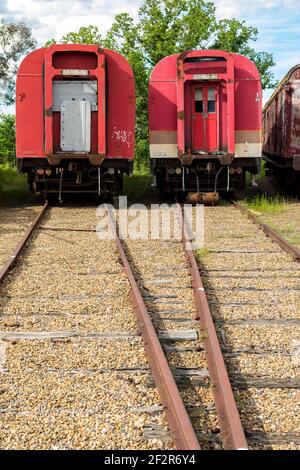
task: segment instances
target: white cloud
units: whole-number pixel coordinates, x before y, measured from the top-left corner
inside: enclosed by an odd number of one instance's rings
[[[57,39],[64,35],[66,32],[71,31],[78,30],[82,26],[97,25],[101,31],[107,31],[112,22],[112,17],[108,15],[87,15],[83,17],[79,16],[71,16],[66,18],[61,21],[59,25],[57,25],[56,30],[55,38]]]
[[[17,21],[23,21],[32,27],[34,37],[35,37],[40,45],[44,44],[47,40],[53,37],[57,39],[71,31],[77,31],[80,26],[97,25],[104,34],[111,25],[116,14],[122,12],[127,12],[136,18],[139,5],[142,2],[138,0],[120,0],[115,3],[109,0],[66,0],[62,1],[56,0],[7,0],[0,10],[0,16],[5,17],[10,20]]]

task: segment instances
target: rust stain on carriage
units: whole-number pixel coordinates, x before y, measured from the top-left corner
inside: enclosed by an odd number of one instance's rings
[[[296,171],[300,171],[300,155],[295,155],[293,158],[293,169]]]
[[[183,111],[179,111],[177,114],[178,119],[180,120],[184,120],[185,114],[185,112]]]
[[[53,113],[52,107],[49,108],[45,110],[45,115],[49,117],[52,117]]]
[[[253,143],[261,143],[262,141],[262,131],[260,130],[245,130],[241,131],[235,131],[235,143],[246,143],[244,142]]]
[[[91,165],[96,166],[101,166],[103,163],[105,159],[105,155],[89,155],[89,160],[91,164]]]
[[[51,165],[56,165],[54,166],[60,165],[63,160],[69,160],[67,159],[77,160],[88,159],[93,166],[101,166],[105,159],[105,155],[92,155],[87,153],[83,154],[64,153],[63,155],[55,154],[49,154],[47,157],[48,163]]]
[[[179,56],[177,60],[178,60],[178,64],[181,63],[183,63],[188,54],[192,51],[188,50],[185,50],[187,51],[182,52]]]
[[[179,155],[179,158],[180,162],[184,165],[190,165],[192,164],[195,157],[196,156],[192,155],[190,150],[190,148],[187,154],[183,153],[185,152],[181,152]]]
[[[149,136],[149,140],[150,144],[177,144],[177,131],[150,131]]]
[[[221,164],[224,165],[231,165],[234,160],[234,155],[232,154],[227,154],[223,155],[217,155],[217,156],[219,159]]]
[[[183,66],[184,60],[189,53],[191,51],[183,51],[185,52],[181,53],[177,60],[177,76],[178,80],[184,80],[184,75]]]

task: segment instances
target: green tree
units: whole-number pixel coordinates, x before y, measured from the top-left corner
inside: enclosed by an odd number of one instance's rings
[[[233,52],[242,54],[248,57],[256,64],[261,76],[263,89],[274,88],[279,83],[274,80],[274,75],[270,69],[275,65],[273,54],[265,52],[258,52],[249,46],[249,42],[258,40],[258,28],[247,26],[245,22],[234,19],[230,20],[226,20],[219,21],[217,30],[211,48],[225,50],[229,52]]]
[[[151,68],[145,58],[145,54],[140,42],[139,31],[140,25],[135,23],[133,19],[127,13],[123,13],[116,16],[113,24],[111,28],[108,32],[102,46],[118,51],[127,58],[133,69],[136,86],[136,149],[135,170],[140,173],[147,173],[149,170],[149,163],[148,124],[148,84]]]
[[[128,59],[134,71],[136,82],[137,108],[136,141],[136,170],[142,171],[148,168],[148,82],[151,71],[158,61],[168,55],[194,49],[217,49],[244,54],[254,61],[260,71],[264,88],[273,88],[276,84],[271,68],[275,65],[272,54],[256,51],[249,45],[258,39],[258,30],[237,19],[217,20],[216,15],[216,9],[213,2],[202,0],[145,0],[139,11],[137,22],[127,12],[116,15],[112,26],[104,38],[102,37],[98,27],[92,26],[81,28],[77,34],[73,32],[61,38],[60,42],[83,43],[95,43],[118,51]]]
[[[14,102],[15,92],[15,78],[17,70],[17,64],[20,58],[36,46],[36,42],[33,38],[31,29],[23,23],[11,23],[2,19],[0,22],[0,86],[1,96],[0,101],[4,104],[10,104]]]
[[[2,114],[0,116],[0,163],[13,163],[15,156],[15,116],[7,114],[8,115]]]
[[[201,49],[206,48],[206,44],[209,39],[216,29],[215,7],[213,3],[200,0],[146,0],[139,11],[139,41],[149,65],[153,66],[160,60],[166,56],[176,53],[197,48]]]
[[[102,45],[102,37],[99,30],[97,26],[90,25],[86,27],[80,27],[79,32],[71,32],[63,36],[59,41],[60,43],[65,44],[71,43],[72,44],[97,44]],[[54,38],[46,42],[45,46],[49,46],[56,43],[56,41]]]

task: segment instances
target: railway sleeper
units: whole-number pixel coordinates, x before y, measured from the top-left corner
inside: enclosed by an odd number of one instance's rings
[[[245,432],[249,446],[262,445],[269,445],[292,444],[300,445],[300,433],[296,432],[281,433],[267,432],[257,430],[245,429]],[[170,437],[169,431],[164,427],[157,425],[147,425],[143,427],[144,438],[149,439],[159,439],[163,441],[168,441]],[[204,433],[200,428],[196,429],[196,433],[200,442],[205,441],[208,443],[222,445],[222,441],[218,432]]]

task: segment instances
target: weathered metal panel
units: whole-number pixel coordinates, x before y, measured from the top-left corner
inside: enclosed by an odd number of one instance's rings
[[[292,85],[293,93],[292,91],[291,118],[291,154],[292,156],[296,155],[300,155],[300,80],[293,80]]]
[[[91,128],[91,103],[88,101],[63,101],[61,104],[61,150],[67,152],[90,152],[91,142],[90,144]]]
[[[289,71],[266,104],[263,111],[263,125],[264,133],[263,152],[276,163],[295,168],[295,156],[300,155],[300,65],[297,65]]]
[[[62,101],[72,101],[70,100],[78,101],[85,100],[90,102],[92,111],[98,111],[97,80],[66,81],[62,81],[56,80],[53,83],[53,103],[52,110],[60,112],[61,108]]]

